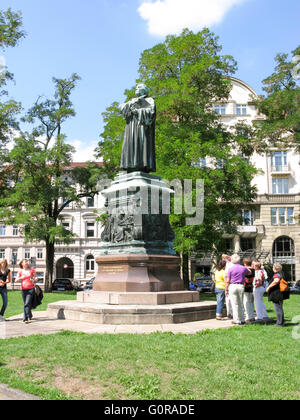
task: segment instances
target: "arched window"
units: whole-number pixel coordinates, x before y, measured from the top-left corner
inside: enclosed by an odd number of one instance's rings
[[[86,271],[90,272],[94,272],[95,270],[95,261],[94,256],[90,255],[88,255],[86,259]]]
[[[290,237],[286,236],[281,236],[274,241],[273,248],[273,257],[274,261],[283,258],[290,258],[295,256],[295,251],[294,242]]]
[[[286,280],[291,282],[295,281],[295,265],[296,261],[295,256],[295,247],[293,239],[287,236],[282,236],[277,238],[274,242],[273,247],[273,263],[277,262],[282,265]]]

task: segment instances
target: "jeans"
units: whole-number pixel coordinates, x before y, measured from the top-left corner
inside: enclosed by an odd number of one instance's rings
[[[217,304],[216,315],[218,316],[222,316],[222,313],[225,301],[225,290],[216,288],[215,291],[217,299]]]
[[[0,316],[2,316],[3,317],[8,304],[7,289],[2,287],[0,289],[0,293],[3,301],[3,305],[1,310],[0,312]]]
[[[35,291],[35,289],[31,289],[27,290],[23,290],[21,291],[24,304],[24,316],[23,320],[26,321],[32,318],[31,306],[33,298]]]
[[[284,317],[283,306],[283,302],[281,301],[277,303],[273,302],[274,309],[277,317],[277,321],[276,325],[279,326],[283,326],[285,322]]]

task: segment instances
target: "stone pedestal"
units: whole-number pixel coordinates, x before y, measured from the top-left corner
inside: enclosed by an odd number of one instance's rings
[[[94,282],[93,290],[98,291],[131,292],[150,292],[173,291],[183,290],[183,282],[180,277],[180,260],[177,256],[163,255],[131,254],[121,254],[119,255],[104,255],[97,258],[96,261],[98,265],[98,273]]]
[[[170,189],[159,177],[140,172],[120,173],[109,188],[101,192],[105,196],[108,216],[104,231],[101,236],[102,244],[100,255],[96,260],[98,267],[98,272],[91,292],[78,293],[77,302],[57,302],[48,306],[48,310],[59,318],[114,325],[129,324],[157,324],[180,323],[209,319],[215,317],[216,309],[216,302],[199,302],[199,292],[184,291],[183,281],[180,277],[180,261],[173,248],[174,233],[169,224]]]

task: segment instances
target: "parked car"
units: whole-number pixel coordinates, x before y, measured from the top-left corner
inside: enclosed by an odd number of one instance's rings
[[[52,284],[52,291],[70,291],[74,290],[74,288],[71,280],[69,279],[55,279],[53,283]]]
[[[196,286],[198,291],[203,292],[213,292],[214,290],[214,283],[211,276],[209,275],[204,275],[202,276],[196,276],[195,279]]]
[[[93,285],[95,278],[96,277],[94,277],[90,279],[83,288],[83,290],[91,290],[93,289]]]
[[[290,287],[290,293],[300,294],[300,280],[298,280],[294,285]]]

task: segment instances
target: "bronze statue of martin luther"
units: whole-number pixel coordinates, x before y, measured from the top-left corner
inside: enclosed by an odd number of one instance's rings
[[[136,91],[136,97],[125,103],[120,105],[119,109],[126,120],[126,124],[122,152],[120,167],[127,172],[140,171],[148,173],[156,171],[155,142],[155,130],[156,108],[154,99],[148,96],[149,91],[145,84],[137,84]]]

